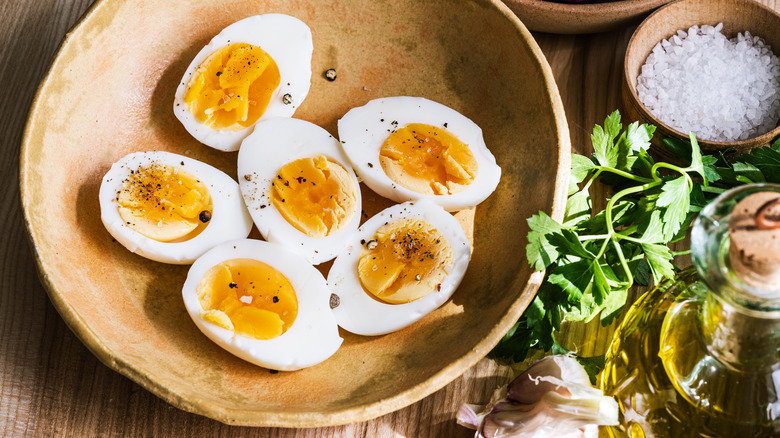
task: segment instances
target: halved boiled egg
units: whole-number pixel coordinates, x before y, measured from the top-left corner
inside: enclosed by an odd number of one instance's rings
[[[333,311],[339,326],[353,333],[363,335],[379,335],[398,330],[415,322],[447,301],[462,280],[470,260],[470,244],[459,222],[449,213],[430,201],[420,200],[396,205],[382,211],[365,222],[351,240],[345,251],[336,258],[328,276],[328,284],[338,303]]]
[[[275,118],[258,123],[253,133],[244,140],[238,155],[238,172],[241,191],[253,220],[266,240],[284,245],[303,256],[311,263],[318,264],[331,259],[345,246],[348,236],[357,230],[360,220],[361,198],[358,180],[336,139],[319,126],[302,120],[289,118]]]
[[[207,252],[192,265],[182,290],[183,299],[189,315],[200,330],[213,341],[231,353],[254,364],[271,369],[290,371],[314,365],[333,355],[342,343],[336,322],[330,308],[330,294],[325,279],[319,271],[301,257],[278,245],[263,241],[246,239],[224,243]]]
[[[502,171],[485,144],[481,129],[472,121],[451,108],[423,98],[413,97],[390,97],[373,100],[361,107],[351,109],[338,122],[339,136],[345,151],[358,175],[368,187],[383,196],[398,202],[427,198],[449,211],[473,207],[487,198],[496,189]]]
[[[190,134],[204,144],[223,151],[236,151],[257,121],[273,117],[290,117],[304,100],[310,88],[313,45],[311,32],[308,26],[296,18],[281,14],[266,14],[246,18],[227,27],[210,41],[195,57],[187,69],[175,93],[174,112]]]
[[[213,247],[225,241],[247,237],[252,227],[251,218],[242,200],[238,184],[226,174],[204,163],[176,154],[160,151],[130,153],[115,163],[103,178],[99,192],[101,218],[106,228],[113,237],[129,250],[151,260],[175,264],[189,264]]]

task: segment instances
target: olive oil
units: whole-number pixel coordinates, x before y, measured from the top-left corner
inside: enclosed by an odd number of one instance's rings
[[[780,296],[771,293],[765,294],[740,281],[731,268],[729,257],[729,216],[737,203],[759,190],[780,191],[780,186],[747,186],[725,193],[703,211],[693,228],[692,247],[694,266],[683,271],[673,280],[666,280],[644,295],[629,309],[610,346],[602,379],[604,394],[616,397],[621,411],[621,425],[607,428],[607,436],[618,438],[667,437],[671,438],[706,437],[780,437]],[[780,253],[780,242],[774,248]]]

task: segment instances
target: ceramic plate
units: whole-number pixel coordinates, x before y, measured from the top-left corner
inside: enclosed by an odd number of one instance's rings
[[[527,30],[501,2],[485,0],[455,0],[380,2],[368,0],[191,1],[186,4],[161,0],[103,0],[96,3],[66,39],[41,86],[29,119],[21,154],[21,188],[26,221],[42,279],[51,299],[68,325],[100,360],[175,406],[231,424],[296,427],[326,426],[365,420],[404,407],[443,387],[488,353],[529,304],[542,278],[530,270],[525,259],[526,218],[541,210],[560,219],[566,196],[570,143],[562,105],[548,64]],[[235,177],[237,153],[218,152],[195,141],[173,115],[172,104],[176,86],[194,55],[226,25],[249,16],[273,12],[290,14],[306,22],[313,30],[312,91],[294,116],[319,124],[335,135],[337,120],[351,108],[378,97],[401,95],[422,96],[455,108],[479,124],[504,174],[496,192],[483,204],[458,216],[472,235],[474,255],[461,286],[446,304],[405,330],[378,337],[357,336],[341,331],[346,342],[332,358],[307,370],[273,373],[234,357],[207,339],[190,320],[182,303],[181,289],[189,267],[159,264],[130,253],[111,238],[99,219],[98,190],[101,179],[112,163],[132,151],[167,150],[208,162]],[[368,210],[382,204],[364,188]],[[338,78],[330,83],[322,74],[333,67]]]

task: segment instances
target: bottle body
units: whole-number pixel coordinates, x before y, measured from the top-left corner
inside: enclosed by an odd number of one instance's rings
[[[640,298],[629,311],[616,333],[606,359],[606,365],[602,375],[602,390],[617,399],[621,413],[621,425],[607,428],[607,435],[613,438],[644,438],[657,437],[680,438],[717,437],[778,437],[780,433],[773,421],[738,421],[739,412],[754,405],[744,397],[750,397],[751,393],[739,395],[733,382],[750,382],[773,394],[764,394],[763,398],[776,398],[773,386],[755,384],[759,377],[733,368],[724,375],[714,376],[708,375],[706,393],[708,409],[699,408],[675,386],[665,370],[671,360],[688,364],[693,363],[702,364],[697,368],[702,371],[709,369],[704,364],[718,360],[710,355],[700,322],[700,311],[707,299],[706,287],[699,279],[692,267],[679,274],[675,281],[666,281]],[[675,325],[664,327],[664,321],[676,321]],[[670,313],[676,316],[671,319],[666,318]]]
[[[750,194],[750,189],[744,189],[703,212],[694,227],[692,242],[694,265],[678,274],[674,280],[665,280],[643,296],[629,309],[610,346],[602,378],[602,391],[617,398],[621,412],[621,424],[607,429],[607,435],[614,438],[775,437],[780,436],[780,311],[776,301],[761,299],[743,292],[744,286],[730,274],[728,227],[729,215],[736,202]]]

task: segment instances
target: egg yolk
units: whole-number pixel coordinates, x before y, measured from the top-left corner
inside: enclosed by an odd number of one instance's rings
[[[273,182],[271,194],[271,201],[274,206],[290,224],[300,231],[312,237],[324,237],[339,230],[351,220],[355,212],[357,203],[356,188],[347,170],[339,164],[328,159],[324,155],[315,157],[299,159],[286,164],[278,172]]]
[[[211,218],[213,208],[207,187],[193,175],[177,167],[159,164],[153,164],[130,171],[130,175],[124,182],[116,198],[119,214],[126,225],[148,238],[163,242],[180,241],[186,240],[201,232]]]
[[[260,48],[246,43],[236,43],[224,47],[214,52],[203,61],[193,74],[184,97],[184,101],[191,112],[199,122],[214,129],[237,131],[252,125],[262,116],[280,82],[280,75],[278,67],[272,58]]]
[[[424,124],[410,124],[394,131],[385,141],[380,150],[380,162],[383,169],[390,179],[406,188],[422,194],[445,195],[462,191],[472,182],[477,172],[477,163],[468,146],[444,129]]]
[[[298,303],[296,294],[288,279],[275,268],[265,263],[251,259],[232,259],[215,265],[204,275],[197,287],[197,295],[202,307],[201,318],[242,335],[263,340],[275,338],[287,331],[293,323],[298,313]]]
[[[447,275],[447,269],[453,264],[453,251],[447,240],[429,223],[422,220],[404,219],[389,223],[379,228],[371,240],[364,242],[365,250],[358,261],[358,276],[363,287],[372,296],[381,301],[392,304],[407,303],[421,298],[434,291],[440,290],[441,284]]]

